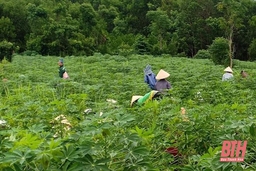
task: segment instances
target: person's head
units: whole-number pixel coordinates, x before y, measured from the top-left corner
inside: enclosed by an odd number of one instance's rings
[[[156,77],[157,80],[163,80],[169,77],[170,75],[170,74],[162,69],[158,72],[158,73]]]
[[[229,67],[228,67],[223,70],[227,73],[231,73],[232,75],[233,72],[231,68]]]
[[[243,78],[246,78],[248,75],[243,69],[240,73]]]
[[[58,62],[59,67],[60,66],[63,66],[64,61],[62,60],[64,59],[60,59]]]

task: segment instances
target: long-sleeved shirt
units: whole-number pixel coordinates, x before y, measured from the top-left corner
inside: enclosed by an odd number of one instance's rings
[[[155,74],[153,73],[146,75],[144,77],[145,84],[146,82],[153,91],[155,88],[156,81]]]
[[[169,83],[166,79],[162,79],[158,81],[157,82],[155,86],[155,88],[156,90],[161,92],[162,91],[166,89],[170,89],[171,87],[170,81]]]
[[[59,77],[62,78],[63,78],[63,75],[66,71],[65,67],[63,65],[59,67]]]
[[[138,99],[137,103],[140,105],[144,104],[154,99],[154,97],[157,97],[158,96],[157,93],[153,92],[155,91],[149,91],[151,92],[147,93],[142,97]]]
[[[223,73],[222,81],[225,81],[230,79],[233,78],[233,74],[231,73],[225,73],[224,75]]]

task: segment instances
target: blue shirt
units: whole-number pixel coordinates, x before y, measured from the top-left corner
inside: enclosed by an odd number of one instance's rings
[[[156,82],[155,74],[153,73],[151,74],[145,75],[144,79],[145,83],[147,83],[152,90],[155,90],[155,85],[157,81]]]

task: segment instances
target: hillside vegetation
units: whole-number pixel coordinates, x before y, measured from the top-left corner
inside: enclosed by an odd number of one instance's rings
[[[256,31],[256,0],[145,0],[141,1],[135,0],[18,0],[0,0],[0,27],[1,31],[0,36],[0,61],[6,56],[11,62],[11,55],[14,51],[17,53],[22,53],[26,55],[33,55],[37,54],[48,56],[92,55],[99,52],[103,54],[119,55],[144,54],[156,55],[169,54],[173,56],[201,57],[202,50],[207,50],[210,45],[222,38],[226,40],[228,49],[228,53],[225,57],[252,61],[256,59]]]
[[[0,120],[7,122],[0,125],[0,170],[29,171],[33,170],[38,171],[48,170],[55,171],[98,171],[102,170],[125,171],[139,171],[148,170],[163,171],[181,170],[188,171],[203,170],[207,171],[256,170],[256,148],[255,144],[256,136],[255,113],[256,105],[255,101],[256,95],[256,63],[234,60],[234,81],[221,82],[224,66],[214,65],[209,59],[191,59],[166,55],[159,57],[133,55],[128,57],[96,54],[94,56],[84,57],[64,57],[64,63],[70,77],[69,81],[58,78],[58,58],[51,56],[14,56],[12,64],[4,60],[0,65],[0,75],[3,80],[0,85]],[[169,79],[173,87],[161,101],[152,101],[141,107],[130,107],[130,102],[132,95],[143,95],[150,91],[143,79],[144,75],[143,70],[147,64],[151,65],[155,75],[161,68],[170,73]],[[235,140],[248,141],[244,162],[238,163],[219,163],[222,143],[225,140]],[[179,155],[175,157],[164,150],[170,147],[178,149]],[[240,77],[240,70],[248,71],[249,77],[244,79]],[[65,116],[66,122],[53,119],[61,115]],[[186,108],[186,116],[180,113],[181,107]],[[117,103],[108,102],[107,99],[114,99]],[[93,111],[86,114],[85,110],[90,108]]]

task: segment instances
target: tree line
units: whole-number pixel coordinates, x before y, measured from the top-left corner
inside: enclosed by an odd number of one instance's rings
[[[169,54],[175,56],[182,56],[204,58],[208,58],[211,54],[210,47],[219,42],[224,43],[224,46],[217,46],[217,48],[224,47],[226,55],[215,57],[222,61],[224,58],[246,60],[256,60],[256,1],[252,0],[18,0],[0,0],[0,57],[9,56],[13,51],[28,55],[33,54],[62,56],[75,55],[93,55],[94,53],[127,55],[132,54],[147,54],[154,55]]]

